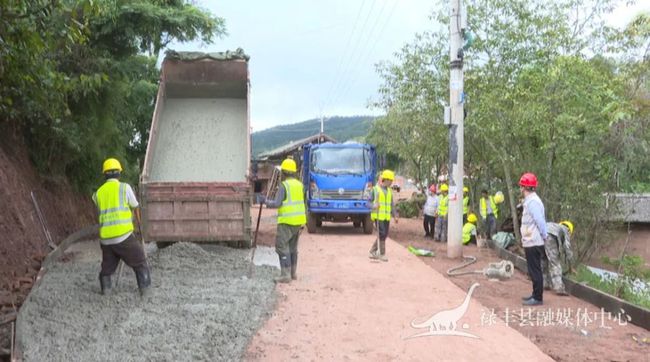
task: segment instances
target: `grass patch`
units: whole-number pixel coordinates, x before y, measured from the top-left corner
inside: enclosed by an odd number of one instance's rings
[[[633,280],[642,280],[648,283],[649,281],[645,278],[634,278],[623,275],[616,279],[609,279],[601,278],[599,275],[592,272],[584,265],[580,265],[576,270],[576,274],[570,278],[580,283],[585,283],[589,286],[611,295],[615,296],[635,305],[650,309],[650,292],[647,288],[644,292],[634,292]]]

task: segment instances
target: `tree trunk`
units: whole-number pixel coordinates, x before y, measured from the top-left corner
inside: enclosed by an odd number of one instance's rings
[[[519,221],[517,217],[517,212],[515,200],[515,193],[512,186],[512,180],[511,173],[509,165],[509,159],[504,151],[498,149],[489,139],[485,138],[486,143],[492,148],[496,155],[500,155],[499,159],[502,165],[504,173],[506,180],[507,190],[509,197],[510,202],[510,206],[513,222],[513,226],[516,238],[519,242],[521,239],[521,235],[519,225]]]

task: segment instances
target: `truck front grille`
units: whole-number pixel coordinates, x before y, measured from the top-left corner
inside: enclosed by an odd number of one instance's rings
[[[352,199],[357,200],[363,198],[363,191],[353,190],[346,190],[342,193],[339,193],[339,190],[321,190],[321,199]]]

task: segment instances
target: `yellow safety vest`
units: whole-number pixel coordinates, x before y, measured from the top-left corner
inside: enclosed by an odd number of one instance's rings
[[[476,230],[476,226],[472,223],[467,222],[463,227],[462,230],[462,236],[463,244],[465,244],[469,243],[473,231]]]
[[[370,214],[373,221],[377,220],[384,221],[390,221],[391,217],[392,205],[392,192],[390,188],[387,188],[387,193],[384,193],[382,188],[377,184],[374,189],[375,191],[375,198],[374,202],[377,203],[378,201],[378,209]]]
[[[438,208],[438,215],[444,217],[446,217],[448,212],[448,195],[443,195],[445,196],[441,196],[440,202]]]
[[[463,214],[467,214],[469,210],[469,197],[467,196],[466,195],[463,199]]]
[[[482,197],[481,196],[480,203],[480,215],[484,220],[487,216],[487,205],[484,198]],[[494,196],[489,196],[490,203],[493,214],[498,218],[498,207],[494,200]]]
[[[282,204],[278,210],[278,224],[285,224],[293,226],[301,226],[306,224],[306,214],[304,201],[303,186],[301,182],[293,178],[290,178],[282,183],[286,192],[285,198],[282,203]]]
[[[134,230],[132,219],[132,213],[128,203],[126,191],[126,184],[116,181],[107,181],[99,188],[96,194],[96,199],[99,212],[100,238],[105,239],[115,238],[126,234]]]

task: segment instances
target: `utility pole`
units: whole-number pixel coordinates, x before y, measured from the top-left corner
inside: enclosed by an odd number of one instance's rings
[[[447,232],[447,257],[452,258],[462,258],[462,246],[463,184],[463,169],[464,159],[463,155],[464,137],[464,94],[463,89],[464,85],[463,76],[463,34],[465,18],[464,11],[461,0],[450,0],[451,15],[450,20],[450,105],[451,121],[449,127],[449,163],[448,167],[449,183],[448,225]]]

